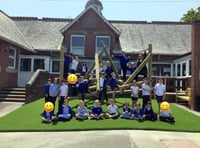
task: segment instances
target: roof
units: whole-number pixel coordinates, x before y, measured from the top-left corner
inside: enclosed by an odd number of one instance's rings
[[[13,17],[13,19],[21,31],[29,42],[30,42],[34,49],[39,50],[47,50],[45,51],[52,50],[54,51],[62,49],[61,48],[61,47],[63,40],[63,36],[60,30],[62,28],[72,20],[68,19],[44,18],[40,19],[36,18],[18,17]]]
[[[122,50],[126,52],[139,52],[145,49],[147,49],[149,44],[152,44],[152,52],[158,54],[163,54],[172,55],[176,54],[178,55],[187,53],[191,51],[191,40],[192,25],[190,24],[181,23],[177,22],[154,22],[150,23],[144,22],[137,22],[113,21],[112,23],[121,33],[120,38],[120,42]]]
[[[9,42],[9,43],[21,48],[29,51],[33,51],[31,46],[24,36],[20,31],[13,20],[3,12],[0,9],[0,39],[5,40],[3,41]]]
[[[115,27],[106,19],[102,16],[104,15],[102,15],[92,6],[90,6],[81,13],[79,14],[81,15],[79,15],[70,23],[64,26],[61,30],[62,34],[63,33],[69,28],[78,20],[80,19],[78,18],[81,18],[88,10],[92,9],[105,23],[118,35],[120,35],[120,31]]]

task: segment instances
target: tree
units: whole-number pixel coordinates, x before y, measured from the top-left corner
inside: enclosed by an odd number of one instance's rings
[[[181,22],[189,22],[190,23],[194,21],[200,21],[200,7],[196,8],[198,9],[193,9],[193,8],[186,12],[188,13],[184,14],[182,18],[181,17]]]

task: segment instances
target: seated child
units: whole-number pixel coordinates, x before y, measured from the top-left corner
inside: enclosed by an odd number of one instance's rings
[[[157,117],[154,112],[152,106],[151,102],[147,102],[147,104],[145,108],[144,107],[143,118],[145,120],[149,120],[153,121],[157,120]]]
[[[111,103],[108,107],[108,111],[105,115],[105,117],[110,118],[117,118],[118,116],[118,108],[116,104],[115,105],[115,100],[113,99],[112,98]]]
[[[62,106],[58,112],[58,119],[61,120],[67,120],[71,119],[72,115],[72,110],[70,106],[68,104],[68,99],[64,99],[64,102]]]
[[[127,102],[125,102],[125,104],[123,108],[123,112],[122,112],[120,117],[126,119],[131,119],[131,108],[129,107],[129,103]]]
[[[141,121],[142,119],[143,121],[143,108],[142,110],[141,105],[138,101],[133,109],[133,116],[132,114],[133,118],[133,119]]]
[[[174,123],[175,121],[174,117],[172,117],[171,112],[170,110],[164,112],[161,110],[160,109],[158,116],[158,120],[171,123]]]
[[[79,104],[79,107],[77,108],[76,119],[79,120],[83,120],[88,119],[89,114],[87,108],[85,106],[84,101],[81,100]]]
[[[92,108],[92,112],[90,116],[91,116],[91,119],[95,119],[100,120],[98,119],[103,119],[103,114],[104,116],[102,108],[100,105],[100,104],[99,100],[95,100],[94,105]]]
[[[42,121],[48,123],[49,123],[56,118],[53,116],[53,112],[48,112],[44,111],[43,114],[43,116]]]

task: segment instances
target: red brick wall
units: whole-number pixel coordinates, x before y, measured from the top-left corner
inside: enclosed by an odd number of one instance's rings
[[[100,35],[110,36],[110,49],[113,49],[115,46],[116,39],[117,37],[113,30],[91,9],[90,9],[78,20],[64,33],[65,39],[65,41],[64,41],[67,48],[68,49],[70,49],[70,37],[72,34],[76,34],[80,35],[81,32],[84,36],[85,34],[85,57],[93,57],[95,53],[95,48],[96,36],[102,36]]]
[[[19,53],[18,49],[13,46],[16,50],[16,56],[17,54],[16,63],[16,69],[12,70],[8,69],[9,51],[9,46],[12,46],[7,43],[1,40],[0,41],[0,89],[4,88],[5,87],[16,87],[17,85],[17,77],[18,61]]]
[[[192,25],[192,98],[193,96],[192,107],[194,109],[200,109],[200,57],[199,59],[200,55],[200,22],[194,22]],[[197,97],[198,95],[198,99]]]

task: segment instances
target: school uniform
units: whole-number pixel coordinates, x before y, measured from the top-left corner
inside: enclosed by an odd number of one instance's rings
[[[66,105],[62,105],[62,106],[59,111],[58,114],[59,119],[62,120],[69,120],[72,116],[72,111],[71,107],[67,105],[66,107]]]
[[[60,88],[60,98],[58,104],[58,110],[61,108],[64,102],[64,99],[66,99],[68,95],[68,87],[65,83],[64,85],[61,85]]]
[[[125,80],[126,79],[127,65],[129,61],[129,58],[123,55],[116,55],[114,56],[120,60],[120,62],[121,68],[123,72],[123,79]]]
[[[56,99],[59,92],[59,89],[60,85],[58,84],[51,84],[50,88],[49,88],[50,102],[52,102],[55,107],[55,105]]]
[[[163,97],[166,89],[166,86],[163,84],[157,83],[154,88],[155,92],[156,99],[159,104],[163,101]]]
[[[137,101],[138,97],[138,95],[139,87],[137,86],[132,86],[130,87],[131,91],[131,96],[133,102],[133,100]]]
[[[122,112],[120,117],[123,118],[127,119],[131,119],[131,110],[128,106],[128,109],[127,107],[123,107],[123,112]]]
[[[47,84],[49,83],[45,84],[44,89],[45,99],[45,103],[50,101],[50,98],[49,93],[50,95],[49,89],[51,85],[52,84]]]
[[[165,112],[164,112],[161,110],[160,109],[159,116],[160,121],[169,122],[170,123],[174,123],[175,121],[174,117],[171,116],[171,114],[170,110],[169,110]]]
[[[88,118],[88,114],[89,116],[87,108],[84,106],[85,107],[80,107],[80,105],[77,109],[76,117],[86,118],[84,119]]]
[[[110,82],[110,86],[112,91],[116,89],[115,88],[117,87],[117,79],[112,77],[111,76]]]
[[[93,106],[92,109],[92,114],[95,115],[95,114],[99,115],[103,113],[102,107],[100,106]]]
[[[107,66],[106,70],[105,71],[107,80],[109,78],[111,78],[111,74],[113,71],[112,66]]]
[[[145,114],[145,120],[148,120],[155,121],[157,118],[156,114],[154,112],[152,107],[150,108],[145,107],[143,114],[144,116]]]
[[[150,101],[150,91],[144,89],[150,89],[149,85],[144,83],[142,85],[142,95],[143,101],[142,108],[144,109],[148,101]]]
[[[101,101],[102,94],[104,94],[106,101],[108,102],[107,92],[107,88],[106,79],[101,77],[100,77],[99,81],[100,85],[99,100]]]
[[[133,110],[134,119],[139,120],[140,120],[143,115],[143,109],[141,108],[136,108],[136,106]]]
[[[83,80],[82,82],[78,82],[77,84],[80,95],[81,93],[81,98],[84,102],[85,96],[86,91],[87,93],[88,87],[87,89],[88,85],[88,82],[89,84],[90,80]]]

